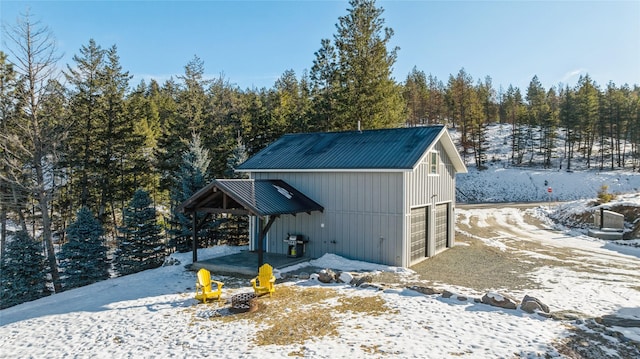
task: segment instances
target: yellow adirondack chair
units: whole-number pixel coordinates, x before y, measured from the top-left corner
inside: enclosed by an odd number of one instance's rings
[[[251,283],[257,296],[264,295],[268,293],[270,297],[275,290],[275,282],[276,278],[273,274],[273,269],[271,265],[267,264],[263,264],[259,269],[258,276],[251,280]]]
[[[210,272],[206,269],[202,268],[197,272],[196,293],[195,298],[205,303],[209,299],[216,299],[220,300],[221,296],[223,283],[218,281],[212,280]],[[217,289],[213,289],[213,284],[217,285]]]

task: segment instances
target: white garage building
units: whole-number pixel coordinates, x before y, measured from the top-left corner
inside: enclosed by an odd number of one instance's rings
[[[251,250],[258,250],[261,230],[266,228],[266,239],[263,244],[265,252],[291,254],[289,244],[285,240],[291,235],[300,235],[307,241],[304,246],[305,256],[317,258],[326,253],[333,253],[347,258],[390,265],[409,267],[454,245],[454,219],[456,175],[467,171],[444,125],[435,126],[344,132],[292,134],[285,135],[240,165],[236,170],[248,173],[250,180],[218,180],[218,185],[212,184],[212,190],[220,190],[251,214],[250,229]],[[264,199],[256,200],[255,194],[250,191],[234,191],[231,185],[247,185],[254,189],[256,183],[269,183],[276,180],[282,181],[294,190],[283,190],[282,185],[272,184],[279,194],[280,209],[268,213],[260,208],[268,204]],[[312,205],[289,211],[287,203],[296,201],[296,196],[312,201]]]

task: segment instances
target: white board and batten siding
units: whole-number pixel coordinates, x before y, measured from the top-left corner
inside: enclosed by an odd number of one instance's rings
[[[456,171],[441,142],[437,142],[431,151],[427,151],[413,171],[404,173],[404,217],[403,236],[406,242],[404,257],[405,261],[402,265],[408,267],[436,254],[454,244],[454,235],[455,179]],[[438,165],[437,174],[430,174],[430,154],[434,150],[438,155]]]
[[[403,242],[404,200],[403,191],[404,172],[368,172],[252,172],[251,177],[255,179],[282,179],[324,207],[324,212],[302,213],[295,216],[283,215],[275,221],[268,234],[267,246],[268,252],[287,253],[287,245],[284,241],[288,234],[302,234],[308,238],[305,251],[307,256],[317,258],[327,253],[332,253],[353,259],[400,266],[406,261],[402,256],[404,249]]]
[[[275,221],[268,234],[266,248],[269,252],[286,253],[288,244],[283,241],[290,234],[302,234],[309,240],[304,251],[307,256],[317,258],[326,253],[334,253],[347,258],[407,267],[417,263],[453,245],[454,241],[455,169],[439,141],[432,149],[438,154],[438,175],[430,174],[429,150],[412,171],[350,172],[309,171],[297,172],[252,172],[251,177],[255,179],[282,179],[325,207],[324,213],[284,215]]]

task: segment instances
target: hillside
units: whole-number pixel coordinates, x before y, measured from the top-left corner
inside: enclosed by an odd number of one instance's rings
[[[514,167],[510,165],[509,138],[510,131],[508,125],[494,124],[488,128],[488,155],[489,161],[485,170],[478,170],[474,165],[467,163],[469,173],[457,175],[457,202],[462,203],[472,203],[539,202],[550,203],[553,210],[547,213],[557,224],[584,234],[592,221],[591,215],[602,207],[624,214],[626,223],[625,238],[640,238],[640,177],[640,173],[627,170],[601,171],[590,169],[575,169],[570,172],[560,169],[560,161],[556,158],[556,169],[546,169],[531,167]],[[600,204],[596,201],[597,195],[603,186],[607,186],[608,192],[615,195],[615,199],[609,203]],[[555,150],[559,157],[563,157],[564,149],[560,147]],[[576,160],[577,168],[584,167],[580,161]],[[457,140],[458,134],[452,130],[452,137]]]
[[[479,171],[468,159],[467,164],[469,173],[457,175],[457,201],[462,203],[487,202],[528,202],[567,201],[595,198],[602,185],[607,185],[610,193],[622,194],[640,192],[640,173],[628,170],[600,171],[592,169],[586,169],[583,162],[578,158],[573,161],[573,172],[568,172],[561,168],[560,158],[564,157],[563,139],[560,134],[555,152],[556,156],[552,161],[555,168],[547,169],[532,167],[515,167],[510,164],[510,126],[505,124],[494,124],[488,127],[487,138],[487,169]],[[454,129],[451,133],[454,141],[459,142],[459,135]],[[551,193],[547,192],[550,186]],[[593,151],[598,151],[597,146]]]

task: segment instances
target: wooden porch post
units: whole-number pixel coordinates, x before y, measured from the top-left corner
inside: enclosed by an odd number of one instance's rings
[[[198,232],[197,225],[197,212],[194,210],[192,213],[193,217],[192,222],[192,237],[193,235],[192,242],[192,252],[193,250],[192,257],[192,261],[193,263],[197,262],[197,230]]]
[[[259,236],[260,237],[258,241],[258,269],[264,264],[263,251],[264,246],[263,243],[270,228],[275,220],[278,216],[279,215],[273,215],[271,216],[270,216],[268,221],[264,227],[262,229]]]

